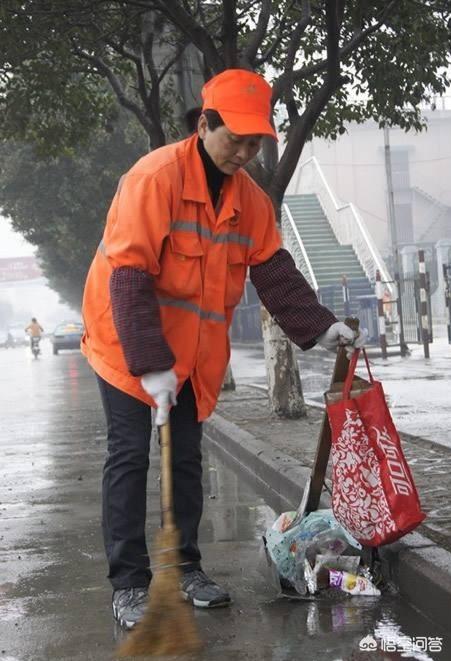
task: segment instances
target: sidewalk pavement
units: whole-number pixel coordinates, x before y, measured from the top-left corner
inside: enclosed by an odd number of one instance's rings
[[[424,359],[422,345],[410,344],[411,353],[408,357],[392,356],[385,361],[372,348],[367,349],[374,378],[382,381],[392,416],[398,430],[424,438],[451,449],[450,399],[451,387],[451,346],[446,338],[442,335],[435,338],[430,348],[430,359]],[[315,347],[305,352],[297,350],[297,356],[304,394],[309,401],[322,405],[324,391],[328,389],[335,362],[335,354]],[[231,363],[235,381],[239,383],[266,385],[267,381],[263,344],[246,345],[233,343],[232,348]],[[364,378],[366,371],[362,359],[357,370]]]
[[[278,419],[269,412],[266,391],[247,385],[238,385],[236,390],[223,392],[215,412],[206,422],[204,428],[205,437],[241,466],[254,481],[256,486],[277,497],[283,511],[297,508],[315,456],[320,426],[324,411],[316,407],[307,406],[307,417],[297,420]],[[414,532],[407,535],[400,541],[381,549],[385,573],[411,602],[442,626],[449,627],[449,613],[451,609],[451,450],[415,436],[401,433],[405,455],[411,468],[424,510],[427,515],[425,522]],[[328,507],[328,497],[326,491],[321,506]]]

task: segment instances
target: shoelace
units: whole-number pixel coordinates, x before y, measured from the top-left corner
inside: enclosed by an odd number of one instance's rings
[[[141,588],[132,588],[120,596],[119,601],[121,606],[125,607],[129,605],[134,605],[142,601],[147,597],[147,593],[145,589]]]
[[[190,571],[190,576],[191,580],[189,582],[189,586],[194,585],[204,585],[202,586],[211,585],[216,585],[214,581],[201,571],[200,570],[196,570],[191,573]],[[192,579],[191,577],[192,574]]]

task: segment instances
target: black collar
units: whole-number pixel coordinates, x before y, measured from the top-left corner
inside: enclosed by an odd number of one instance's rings
[[[223,183],[224,179],[226,176],[223,172],[219,170],[205,149],[203,142],[199,137],[197,143],[197,148],[204,166],[208,186],[213,206],[214,207],[216,206]]]

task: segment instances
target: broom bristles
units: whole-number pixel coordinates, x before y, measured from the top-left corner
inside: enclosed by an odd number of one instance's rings
[[[180,589],[181,572],[179,567],[180,563],[177,550],[178,538],[178,531],[174,529],[160,529],[156,539],[156,551],[158,555],[158,566],[152,579],[149,601],[143,618],[134,628],[120,647],[118,651],[118,657],[135,656],[154,656],[183,654],[198,651],[202,646],[197,630],[192,607],[183,600]]]

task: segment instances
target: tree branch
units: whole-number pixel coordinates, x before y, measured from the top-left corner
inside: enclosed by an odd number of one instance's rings
[[[242,60],[249,68],[253,68],[258,51],[266,34],[267,29],[270,17],[271,17],[271,0],[262,0],[262,5],[255,30],[249,35],[248,43],[242,55]]]
[[[343,82],[340,76],[339,22],[337,0],[326,0],[327,53],[327,63],[325,80],[321,86],[314,94],[303,114],[298,118],[290,132],[288,142],[270,187],[270,196],[280,205],[283,199],[284,194],[298,161],[305,143],[321,113],[335,92]]]
[[[339,7],[341,0],[326,0],[326,15],[327,37],[327,71],[326,82],[331,89],[335,90],[340,74],[340,60],[339,37],[340,28],[339,15]]]
[[[354,28],[354,34],[358,34],[362,30],[365,12],[367,8],[368,0],[358,0],[354,9],[352,16],[352,20]]]
[[[299,48],[302,37],[311,20],[311,8],[309,0],[303,0],[302,5],[302,18],[297,24],[294,30],[290,41],[288,45],[284,68],[288,74],[293,71],[294,64],[297,52]],[[294,95],[294,83],[286,85],[284,97],[285,102],[291,127],[296,124],[299,117],[298,111]]]
[[[302,18],[298,23],[293,33],[287,49],[287,55],[285,65],[284,67],[285,71],[289,71],[293,70],[296,56],[300,45],[301,39],[307,27],[311,21],[311,8],[309,0],[302,0]]]
[[[273,105],[280,99],[287,86],[305,79],[317,73],[325,71],[328,65],[328,60],[327,58],[318,62],[305,66],[300,69],[293,71],[291,76],[289,72],[285,72],[273,82],[273,92],[272,101]],[[370,26],[364,30],[357,31],[348,43],[339,51],[340,60],[347,58],[350,54],[354,52],[366,38],[378,30],[384,23],[391,10],[396,4],[398,0],[391,0],[385,8],[380,18],[374,25]]]
[[[147,97],[145,106],[152,125],[152,131],[150,134],[151,146],[156,147],[165,144],[165,137],[161,122],[160,93],[160,84],[161,80],[158,74],[153,55],[154,40],[156,35],[156,31],[154,22],[155,16],[154,12],[149,12],[143,19],[142,25],[143,59],[146,65],[150,79],[150,89]]]
[[[170,19],[179,29],[183,34],[187,35],[188,39],[204,54],[212,69],[217,73],[225,69],[225,63],[208,32],[196,22],[192,15],[185,11],[181,5],[175,0],[155,0],[155,5],[162,14]]]
[[[144,106],[147,107],[148,100],[148,96],[142,60],[137,54],[133,53],[127,49],[121,44],[116,44],[111,40],[109,40],[104,43],[120,55],[129,60],[132,61],[135,66],[138,84],[138,91]]]
[[[282,39],[282,32],[279,32],[277,36],[271,45],[261,57],[255,59],[254,64],[255,67],[258,67],[270,61],[270,60],[280,44]]]
[[[116,52],[121,55],[125,58],[131,60],[134,64],[141,63],[141,59],[139,55],[126,48],[123,44],[118,44],[113,41],[114,40],[106,39],[105,38],[104,43],[111,48]]]
[[[343,21],[346,4],[346,0],[339,0],[338,4],[337,5],[337,19],[339,27],[341,28]]]
[[[255,2],[255,0],[251,0],[245,4],[240,6],[240,10],[238,11],[237,9],[237,18],[240,19],[247,16],[248,11],[254,6]]]
[[[286,8],[281,18],[277,29],[277,33],[275,38],[273,42],[264,54],[259,58],[255,59],[255,66],[260,66],[269,60],[280,44],[284,36],[284,32],[286,27],[286,20],[290,11],[292,10],[293,2],[287,4]],[[298,23],[290,22],[289,28]]]
[[[176,51],[177,51],[173,58],[170,59],[167,63],[161,70],[158,78],[158,82],[161,83],[163,79],[168,72],[171,68],[180,58],[188,44],[184,42],[178,45]]]
[[[150,137],[152,130],[151,122],[142,111],[140,107],[127,96],[118,78],[111,69],[100,57],[86,53],[78,47],[74,47],[74,51],[76,55],[92,64],[96,70],[108,80],[120,104],[125,108],[133,113],[141,124]]]
[[[236,0],[222,0],[223,10],[222,39],[225,64],[227,68],[236,68],[237,64],[237,32],[236,9]]]

